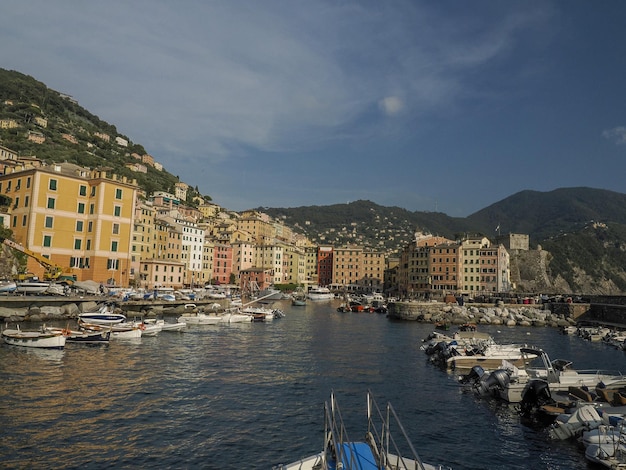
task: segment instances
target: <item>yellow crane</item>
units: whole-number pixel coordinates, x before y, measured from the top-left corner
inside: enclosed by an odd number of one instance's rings
[[[76,275],[72,274],[71,268],[65,268],[52,262],[51,260],[35,252],[24,247],[20,244],[7,238],[0,238],[3,244],[34,259],[45,268],[44,279],[47,280],[64,281],[70,283],[76,281]]]

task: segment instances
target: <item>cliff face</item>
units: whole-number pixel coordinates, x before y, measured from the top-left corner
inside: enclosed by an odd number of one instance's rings
[[[568,260],[574,275],[571,285],[558,273],[553,273],[550,268],[552,257],[551,253],[539,247],[535,250],[524,251],[518,250],[512,250],[510,255],[511,280],[517,292],[536,293],[566,293],[593,295],[618,295],[622,293],[620,289],[612,280],[602,276],[595,276],[588,273],[582,268],[574,265],[572,261]]]

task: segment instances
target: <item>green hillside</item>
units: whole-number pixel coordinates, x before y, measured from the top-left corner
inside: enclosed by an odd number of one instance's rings
[[[159,171],[149,166],[147,174],[132,171],[125,167],[126,163],[138,161],[131,156],[132,152],[141,155],[148,153],[142,145],[133,142],[129,137],[118,131],[114,125],[105,122],[82,107],[69,97],[63,95],[31,77],[15,71],[0,69],[0,119],[15,121],[19,127],[0,129],[0,144],[17,152],[22,156],[33,156],[48,162],[61,162],[66,161],[90,168],[103,167],[112,167],[115,173],[136,179],[141,187],[149,193],[158,190],[171,192],[178,179],[166,170]],[[28,140],[29,132],[42,134],[46,141],[40,144]],[[114,142],[117,135],[128,141],[128,147],[120,147]],[[111,137],[108,142],[95,134],[105,134]],[[77,142],[71,142],[64,138],[64,134],[72,136]],[[37,118],[45,118],[46,126],[41,125]]]

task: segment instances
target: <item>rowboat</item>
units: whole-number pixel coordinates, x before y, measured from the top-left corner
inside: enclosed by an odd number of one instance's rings
[[[6,329],[2,331],[2,335],[4,342],[10,345],[37,348],[62,349],[65,347],[66,338],[63,334],[59,333],[48,332],[44,327],[39,331],[22,331],[18,326],[14,329]]]
[[[108,344],[110,339],[111,334],[111,330],[101,331],[73,330],[68,328],[46,327],[46,331],[53,333],[59,333],[65,336],[67,342],[71,343],[94,344]]]

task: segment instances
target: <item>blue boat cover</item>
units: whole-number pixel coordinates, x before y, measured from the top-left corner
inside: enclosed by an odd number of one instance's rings
[[[343,468],[346,469],[373,470],[380,470],[370,447],[367,443],[359,442],[353,442],[351,443],[345,443],[341,444],[343,455]]]

